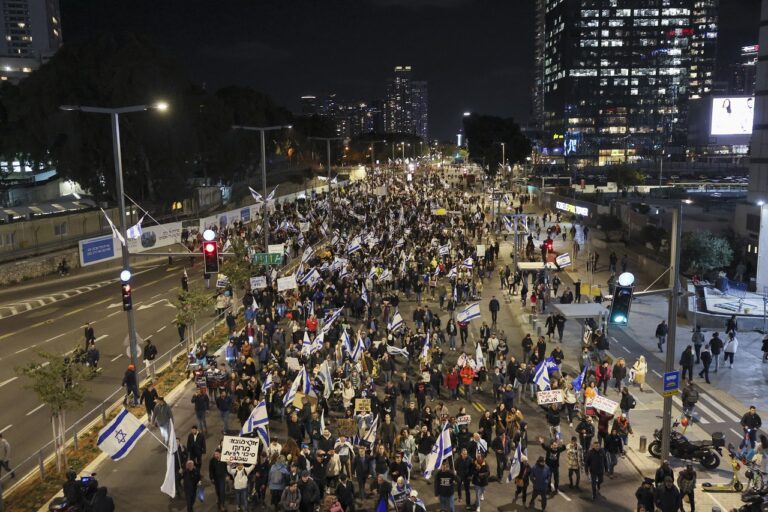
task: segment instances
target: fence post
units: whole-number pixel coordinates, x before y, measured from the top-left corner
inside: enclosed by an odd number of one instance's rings
[[[101,408],[101,412],[102,420],[105,424],[107,420],[106,415],[106,407],[104,403],[102,401]]]
[[[38,459],[40,475],[41,481],[44,481],[45,477],[44,460],[43,456],[42,449],[38,451]]]
[[[79,449],[78,444],[78,433],[76,429],[75,430],[73,433],[73,445],[75,450],[77,450]]]

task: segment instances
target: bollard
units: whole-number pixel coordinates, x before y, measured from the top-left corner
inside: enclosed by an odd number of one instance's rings
[[[541,336],[542,334],[542,326],[538,325],[537,324],[536,329],[537,336]]]
[[[639,437],[639,452],[644,453],[645,453],[647,446],[647,437],[643,435]]]
[[[38,458],[40,475],[41,481],[45,481],[45,477],[44,460],[42,450],[38,450]]]

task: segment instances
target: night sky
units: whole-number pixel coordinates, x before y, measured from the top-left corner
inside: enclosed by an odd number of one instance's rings
[[[524,125],[530,117],[530,89],[532,81],[533,0],[121,0],[61,0],[64,43],[101,31],[126,30],[147,34],[181,60],[192,80],[205,83],[210,90],[229,84],[249,85],[266,93],[291,110],[298,111],[300,95],[334,92],[347,99],[376,99],[384,96],[385,81],[396,64],[413,65],[414,78],[429,81],[430,137],[453,139],[464,111],[513,117]],[[721,0],[720,62],[731,58],[741,45],[757,43],[760,0]]]

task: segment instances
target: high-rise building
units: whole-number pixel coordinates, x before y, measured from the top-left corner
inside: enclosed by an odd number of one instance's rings
[[[731,64],[730,69],[729,94],[736,95],[750,96],[754,95],[755,88],[759,46],[757,45],[750,45],[741,48],[739,61]]]
[[[59,0],[0,0],[0,80],[19,81],[46,62],[60,47],[62,39]]]
[[[537,16],[544,18],[544,43],[538,45],[537,59],[543,60],[543,126],[552,140],[574,164],[613,164],[655,157],[665,148],[684,141],[688,98],[693,96],[708,93],[712,86],[717,25],[717,0],[542,0],[537,3]]]
[[[333,93],[322,96],[306,95],[301,97],[301,115],[306,116],[316,115],[329,119],[334,127],[335,135],[346,139],[371,132],[383,131],[383,126],[381,112],[381,105],[379,101],[345,101]]]
[[[306,116],[312,116],[318,114],[318,100],[316,96],[312,95],[305,95],[301,97],[301,115]]]
[[[532,123],[535,128],[541,130],[544,125],[544,83],[545,61],[546,31],[546,0],[535,0],[534,41],[534,79],[532,89]]]
[[[412,80],[412,66],[395,66],[394,75],[387,83],[386,95],[383,110],[385,131],[392,132],[415,134],[425,138],[428,136],[428,97],[427,82]]]

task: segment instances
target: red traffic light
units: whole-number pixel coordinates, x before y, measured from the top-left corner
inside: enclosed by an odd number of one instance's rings
[[[212,254],[216,252],[216,243],[214,242],[205,242],[203,246],[204,252],[209,253],[207,254]]]

